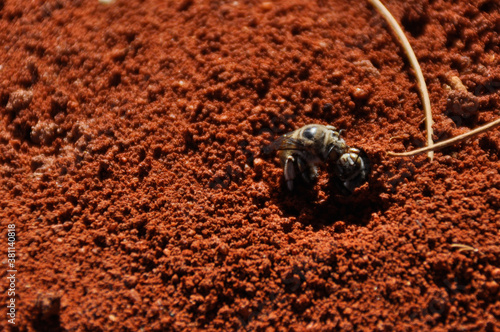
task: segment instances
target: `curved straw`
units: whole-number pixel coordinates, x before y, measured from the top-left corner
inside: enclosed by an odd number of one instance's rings
[[[433,122],[432,117],[430,101],[425,80],[417,59],[404,33],[397,22],[392,15],[382,3],[378,0],[368,0],[384,18],[397,36],[398,39],[407,56],[410,63],[415,72],[421,96],[425,116],[427,136],[428,156],[432,162],[433,156],[433,150],[432,148],[434,144],[432,138],[433,131],[432,126]]]
[[[473,136],[493,128],[500,125],[500,118],[490,122],[482,126],[468,132],[446,140],[435,144],[434,145],[411,151],[402,153],[388,152],[388,156],[401,156],[399,157],[407,156],[411,156],[426,152],[433,150],[437,150],[453,144],[467,139]]]

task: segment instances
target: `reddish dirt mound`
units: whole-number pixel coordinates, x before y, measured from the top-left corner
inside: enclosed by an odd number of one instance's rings
[[[253,1],[202,1],[118,0],[110,4],[80,0],[19,1],[1,0],[0,5],[0,150],[2,247],[2,303],[8,303],[7,224],[16,224],[15,327],[8,320],[6,304],[1,307],[1,325],[19,330],[147,331],[228,330],[266,331],[279,330],[447,330],[494,331],[500,329],[499,162],[500,134],[498,129],[439,152],[431,164],[425,156],[389,159],[385,152],[410,150],[425,145],[422,110],[412,71],[383,19],[367,3],[335,0]],[[435,140],[443,140],[474,128],[500,116],[500,4],[492,0],[466,1],[423,0],[404,2],[386,1],[410,39],[428,82],[434,114]],[[284,186],[277,156],[264,156],[260,149],[278,136],[309,123],[331,124],[346,130],[346,143],[365,149],[374,167],[368,182],[349,196],[339,195],[325,168],[314,188],[300,188],[291,194]]]

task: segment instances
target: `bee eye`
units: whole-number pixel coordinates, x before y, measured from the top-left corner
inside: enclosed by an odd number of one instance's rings
[[[313,139],[317,131],[317,127],[313,126],[308,128],[303,131],[303,136],[308,139]]]

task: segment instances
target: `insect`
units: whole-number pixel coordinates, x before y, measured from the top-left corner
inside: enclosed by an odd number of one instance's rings
[[[275,150],[279,151],[279,158],[284,171],[284,178],[289,191],[293,190],[295,181],[300,175],[306,183],[311,184],[318,178],[318,167],[327,164],[332,164],[335,175],[334,181],[343,193],[351,193],[357,187],[366,181],[368,175],[370,170],[370,164],[366,154],[360,149],[349,147],[341,136],[343,130],[338,131],[335,127],[329,125],[311,124],[302,127],[294,131],[281,136],[267,147],[265,151],[271,151]]]

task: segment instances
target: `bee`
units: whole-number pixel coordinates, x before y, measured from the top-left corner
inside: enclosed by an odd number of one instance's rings
[[[318,176],[318,167],[327,164],[332,164],[335,177],[334,181],[340,188],[343,193],[351,193],[357,187],[365,182],[369,174],[370,166],[366,153],[360,149],[349,147],[341,136],[343,130],[338,131],[334,126],[315,124],[311,124],[302,127],[294,131],[281,136],[268,146],[265,151],[269,152],[274,150],[278,151],[281,164],[283,168],[285,181],[289,191],[293,190],[295,180],[300,176],[308,184],[315,182]]]

